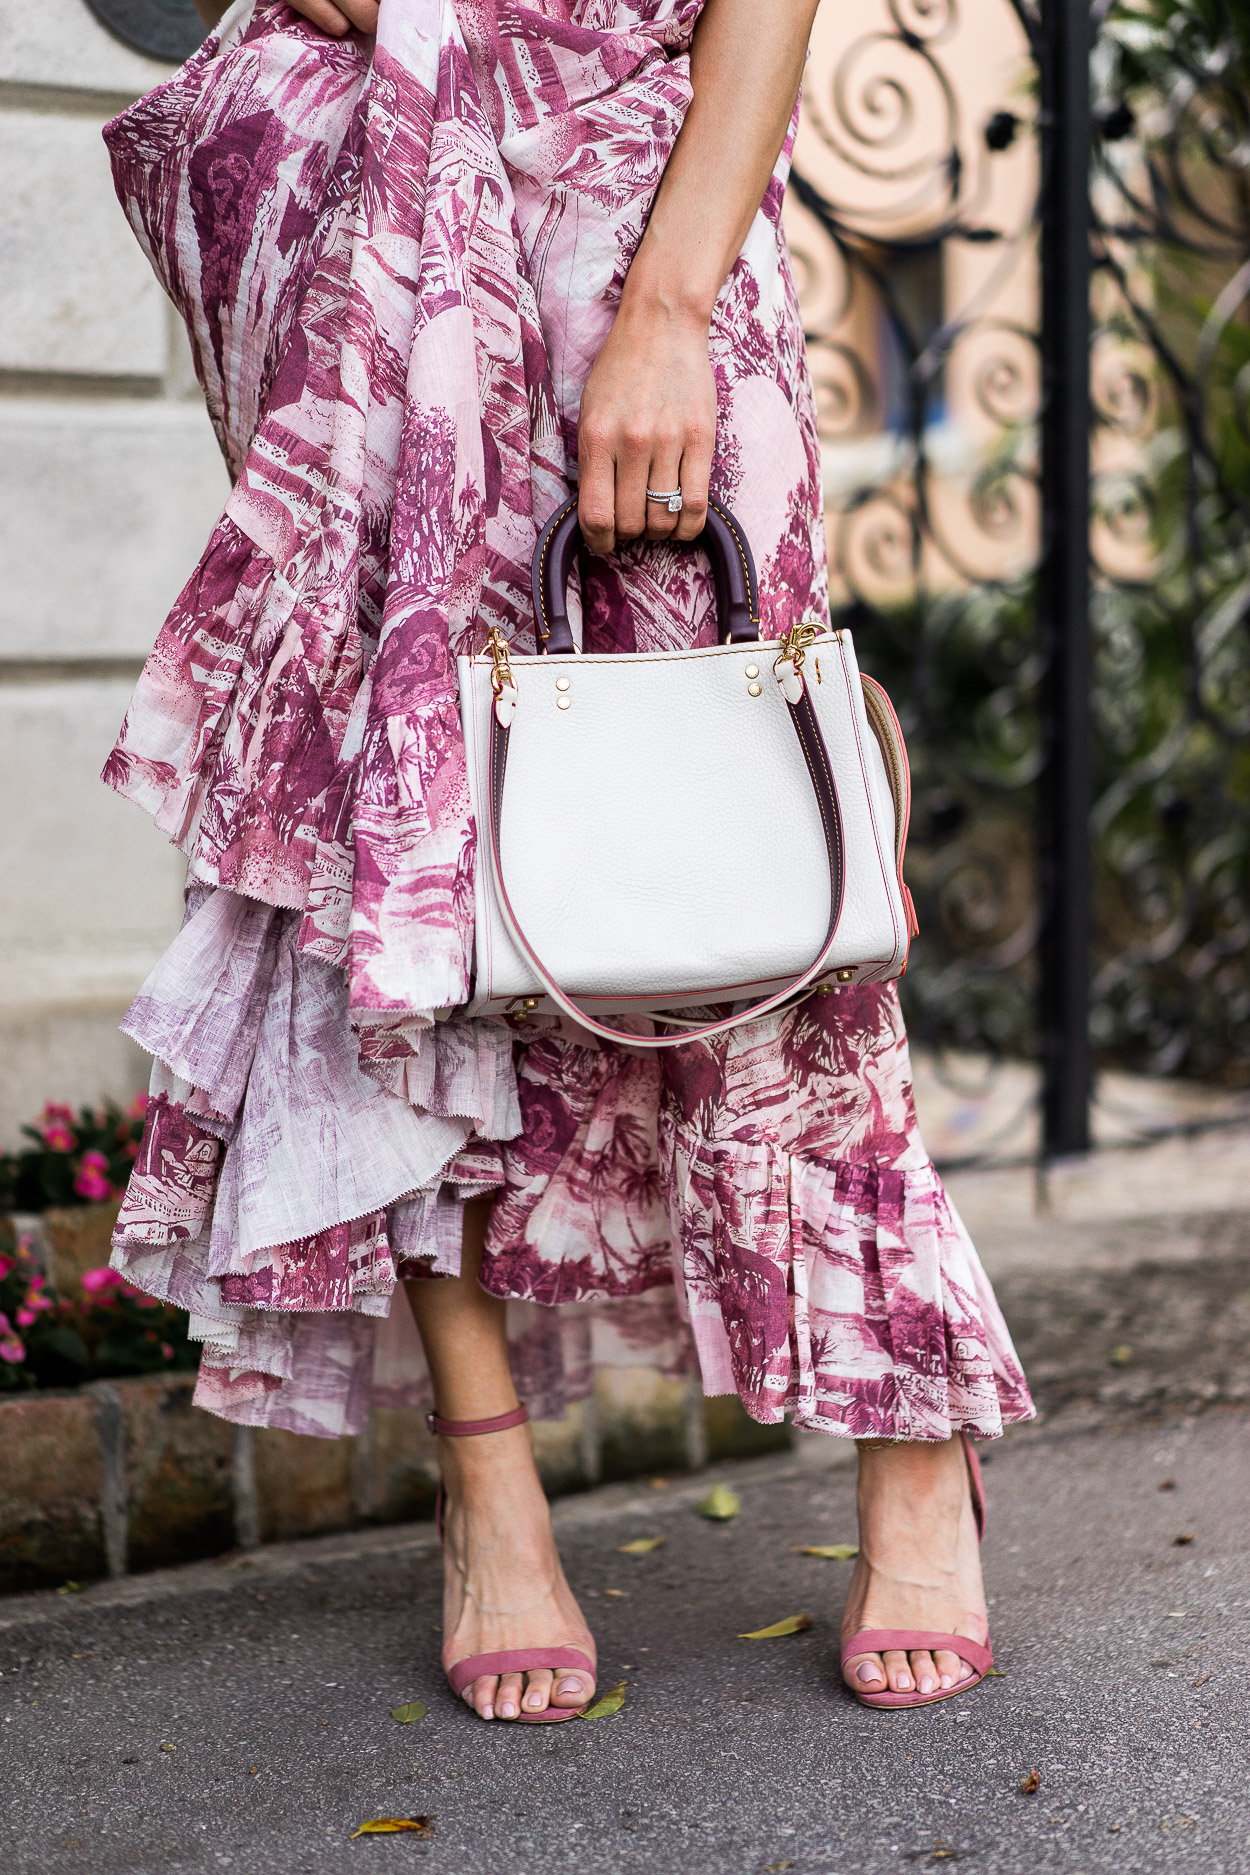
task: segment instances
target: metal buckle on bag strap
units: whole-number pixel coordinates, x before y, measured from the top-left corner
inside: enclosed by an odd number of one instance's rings
[[[489,633],[486,647],[492,658],[491,686],[494,699],[498,702],[505,687],[516,690],[516,685],[510,662],[508,641],[499,627],[494,625]]]
[[[807,649],[828,630],[824,625],[805,620],[792,627],[781,637],[779,655],[773,664],[790,661],[796,673],[802,670]]]

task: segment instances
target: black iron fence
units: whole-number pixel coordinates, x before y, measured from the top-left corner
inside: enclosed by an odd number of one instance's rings
[[[1111,1065],[1243,1088],[1250,1084],[1250,10],[1214,0],[964,0],[871,0],[819,19],[789,209],[822,416],[836,614],[856,628],[861,659],[889,685],[904,716],[917,784],[911,874],[925,935],[905,987],[913,1033],[935,1050],[1040,1061],[1044,1146],[1051,1155],[1087,1145],[1092,1066]]]

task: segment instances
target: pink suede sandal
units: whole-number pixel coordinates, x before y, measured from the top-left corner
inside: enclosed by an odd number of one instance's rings
[[[559,1670],[574,1669],[588,1674],[592,1683],[591,1700],[596,1673],[595,1665],[582,1651],[564,1645],[545,1648],[512,1650],[466,1657],[445,1670],[448,1684],[459,1699],[478,1677],[542,1669]],[[432,1411],[425,1419],[431,1433],[444,1436],[475,1436],[509,1429],[528,1422],[528,1409],[523,1403],[508,1413],[489,1419],[473,1421],[448,1421]],[[582,1707],[548,1708],[539,1712],[526,1712],[523,1708],[512,1723],[554,1723],[578,1717]],[[436,1498],[435,1522],[440,1545],[443,1539],[442,1514],[445,1496],[441,1483]]]
[[[920,1650],[954,1652],[974,1669],[973,1675],[948,1688],[927,1693],[884,1690],[871,1692],[848,1686],[862,1705],[886,1709],[902,1709],[922,1706],[956,1696],[977,1686],[994,1664],[991,1645],[978,1643],[969,1637],[945,1633],[899,1630],[863,1630],[851,1636],[841,1649],[842,1668],[857,1655],[894,1650],[908,1652]],[[979,1540],[983,1539],[986,1519],[982,1474],[979,1458],[967,1436],[961,1434],[968,1468],[972,1505]]]

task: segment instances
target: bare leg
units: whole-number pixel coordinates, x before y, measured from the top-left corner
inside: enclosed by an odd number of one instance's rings
[[[552,1532],[549,1511],[533,1459],[529,1427],[524,1425],[491,1435],[439,1438],[439,1456],[446,1492],[444,1574],[444,1668],[471,1655],[547,1645],[576,1647],[595,1659],[594,1643],[563,1573]],[[449,1419],[482,1419],[506,1413],[518,1404],[507,1360],[504,1304],[484,1293],[478,1281],[491,1201],[481,1200],[466,1206],[461,1276],[412,1281],[405,1285],[425,1350],[439,1413]],[[577,1670],[480,1677],[464,1695],[483,1718],[516,1719],[520,1712],[585,1705],[594,1686]]]
[[[989,1636],[977,1538],[962,1442],[958,1438],[943,1442],[860,1446],[858,1494],[860,1553],[847,1597],[842,1626],[843,1638],[862,1629],[908,1629],[964,1635],[983,1644]],[[847,1683],[863,1691],[929,1692],[952,1687],[974,1670],[954,1652],[890,1652],[852,1657],[843,1671]]]

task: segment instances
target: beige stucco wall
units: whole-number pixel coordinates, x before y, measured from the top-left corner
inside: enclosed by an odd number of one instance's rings
[[[101,27],[80,0],[0,0],[0,162],[8,182],[0,204],[0,994],[0,1144],[47,1099],[93,1100],[106,1091],[125,1097],[146,1080],[146,1059],[117,1033],[117,1018],[178,924],[181,860],[143,814],[112,796],[97,780],[136,675],[165,613],[200,552],[227,490],[226,474],[190,374],[184,341],[117,205],[99,129],[106,119],[165,76],[167,68],[128,51]]]

